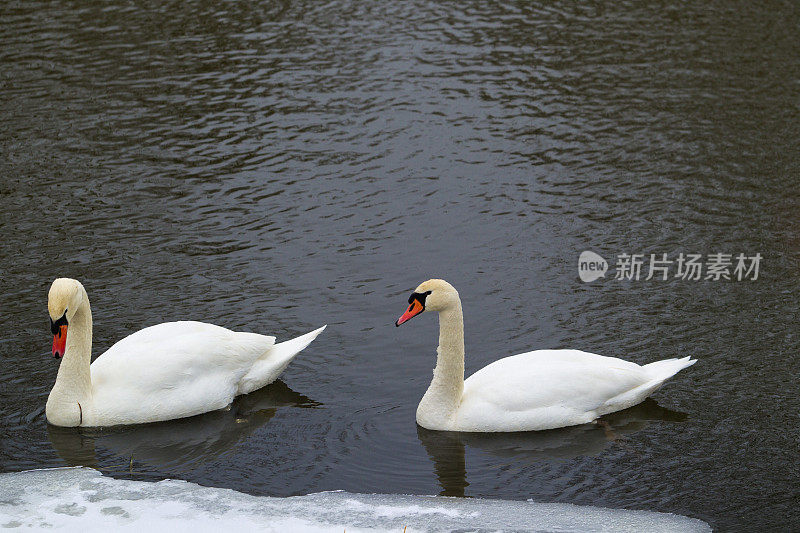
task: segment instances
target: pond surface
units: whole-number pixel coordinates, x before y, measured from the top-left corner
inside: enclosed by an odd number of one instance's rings
[[[283,496],[337,489],[360,492],[461,495],[673,512],[702,519],[721,531],[800,528],[798,441],[800,349],[797,288],[800,281],[800,51],[798,7],[793,4],[620,2],[613,6],[508,2],[181,2],[7,2],[0,18],[0,282],[5,300],[0,315],[0,472],[75,464],[88,464],[119,477],[147,480],[175,478],[262,495]],[[43,409],[58,368],[51,350],[45,295],[53,277],[80,278],[92,299],[96,355],[135,330],[164,321],[194,319],[277,336],[281,341],[327,323],[329,327],[284,373],[280,382],[236,401],[231,410],[170,423],[97,431],[48,428]],[[393,326],[418,282],[442,276],[458,287],[465,307],[467,375],[501,357],[537,348],[571,347],[645,363],[688,354],[698,359],[643,405],[606,417],[608,425],[499,436],[441,434],[417,428],[413,415],[434,368],[438,321],[426,315],[399,329]],[[615,280],[614,265],[620,254],[761,254],[759,279],[706,280],[668,279]],[[576,273],[579,253],[594,250],[612,265],[605,278],[583,284]]]

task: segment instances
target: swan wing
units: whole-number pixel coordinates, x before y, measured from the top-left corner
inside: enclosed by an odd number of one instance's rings
[[[143,329],[119,341],[91,364],[94,416],[104,425],[140,423],[184,417],[222,408],[230,404],[236,394],[239,381],[251,368],[257,359],[274,345],[274,337],[250,333],[235,332],[216,325],[188,321],[165,323]]]
[[[454,423],[459,431],[522,431],[546,429],[590,422],[602,414],[618,409],[613,400],[652,381],[651,376],[640,365],[619,359],[576,350],[538,350],[501,359],[481,369],[465,381],[462,402],[457,411]]]

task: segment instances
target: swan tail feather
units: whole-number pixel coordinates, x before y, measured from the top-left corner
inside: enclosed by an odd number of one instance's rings
[[[690,366],[698,361],[689,356],[682,358],[677,358],[662,360],[642,366],[651,377],[651,379],[663,381],[671,377],[681,370]]]
[[[301,351],[307,347],[320,333],[326,329],[327,324],[317,329],[293,339],[276,344],[269,349],[269,357],[279,361],[285,360],[290,361]]]
[[[308,346],[327,326],[325,325],[315,330],[290,340],[273,345],[254,363],[252,367],[240,381],[238,385],[238,394],[247,394],[263,387],[275,381],[297,354]]]
[[[641,385],[614,397],[605,402],[597,411],[598,416],[631,407],[641,402],[646,398],[658,390],[664,383],[668,379],[681,370],[694,364],[697,361],[687,357],[677,359],[671,359],[663,360],[648,364],[642,367],[645,371],[649,379]]]

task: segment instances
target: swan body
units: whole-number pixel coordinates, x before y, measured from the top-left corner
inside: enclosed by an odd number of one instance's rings
[[[637,405],[660,387],[666,379],[693,363],[689,358],[669,360],[670,365],[660,365],[650,368],[619,359],[576,350],[538,350],[501,359],[481,369],[465,381],[462,399],[451,429],[459,431],[523,431],[549,429],[592,422],[600,416]]]
[[[296,355],[324,330],[325,326],[292,340],[277,344],[274,337],[230,330],[216,325],[191,321],[169,322],[145,328],[117,342],[90,365],[91,349],[91,312],[85,289],[78,281],[60,278],[51,287],[48,307],[53,322],[66,321],[65,339],[58,336],[54,339],[54,356],[63,355],[56,382],[47,400],[46,416],[49,423],[60,426],[105,426],[154,422],[186,417],[227,407],[237,395],[249,393],[274,381]]]
[[[688,357],[663,360],[643,366],[619,359],[576,350],[538,350],[504,358],[490,364],[464,380],[464,348],[461,304],[456,290],[444,280],[429,280],[418,287],[409,299],[409,309],[397,322],[397,326],[425,311],[437,310],[440,318],[440,342],[433,380],[417,409],[417,423],[426,429],[471,432],[504,432],[544,430],[592,422],[602,415],[625,409],[639,403],[661,387],[668,378],[696,362]]]

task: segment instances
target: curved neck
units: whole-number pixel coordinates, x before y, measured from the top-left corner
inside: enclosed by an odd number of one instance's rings
[[[87,412],[91,407],[92,393],[91,375],[90,371],[92,336],[92,316],[88,296],[84,293],[81,305],[71,319],[68,325],[65,352],[60,364],[55,384],[48,399],[47,406],[47,419],[58,425],[77,425],[86,420]]]
[[[439,337],[439,345],[437,349],[437,365],[434,371],[434,381],[445,383],[458,389],[459,397],[463,389],[464,373],[464,356],[465,358],[463,315],[460,300],[456,305],[439,313],[440,330]]]
[[[433,417],[437,420],[429,420],[425,427],[440,426],[454,413],[460,404],[463,392],[464,378],[464,335],[463,316],[460,299],[455,304],[449,308],[439,312],[440,333],[437,351],[437,361],[432,381],[418,408],[418,413],[422,412],[426,413],[426,417]]]

